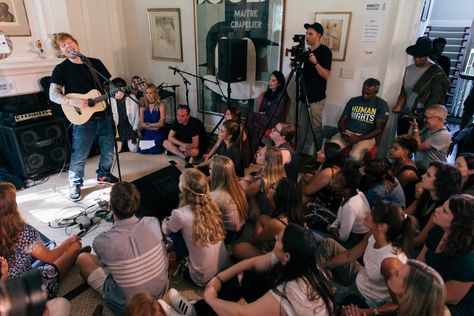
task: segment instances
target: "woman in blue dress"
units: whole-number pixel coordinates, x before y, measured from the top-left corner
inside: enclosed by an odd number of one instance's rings
[[[153,140],[155,144],[154,146],[148,148],[140,144],[139,152],[145,154],[160,154],[164,152],[163,142],[167,136],[165,131],[166,109],[165,104],[160,99],[158,95],[158,90],[154,84],[148,84],[145,93],[144,103],[142,108],[140,108],[140,127],[142,130],[142,140]]]

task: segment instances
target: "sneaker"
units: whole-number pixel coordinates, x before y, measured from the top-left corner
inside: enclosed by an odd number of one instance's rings
[[[109,175],[98,177],[97,176],[97,181],[100,183],[109,183],[113,184],[119,182],[119,179],[113,175],[111,174],[107,174]]]
[[[79,185],[75,184],[69,187],[69,199],[74,202],[79,201],[81,197],[81,190]]]
[[[182,315],[190,316],[194,316],[198,314],[195,313],[194,307],[189,301],[189,300],[183,297],[176,289],[172,288],[168,291],[170,302],[174,309]]]
[[[157,301],[162,308],[165,313],[165,315],[170,316],[176,316],[180,315],[179,313],[175,311],[172,307],[163,300],[162,299],[158,299]]]

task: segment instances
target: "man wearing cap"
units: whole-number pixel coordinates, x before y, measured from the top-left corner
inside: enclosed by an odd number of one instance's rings
[[[306,42],[309,46],[311,51],[306,59],[304,60],[302,72],[305,90],[307,94],[311,115],[311,119],[309,118],[305,103],[300,106],[299,117],[298,121],[299,125],[298,130],[298,153],[303,154],[311,155],[322,146],[322,116],[325,102],[326,94],[325,95],[327,81],[330,76],[332,57],[332,53],[328,47],[321,43],[321,38],[324,32],[322,25],[316,22],[312,24],[305,24],[306,34]],[[317,149],[315,150],[310,123],[314,129]],[[301,100],[306,101],[302,95]]]
[[[406,50],[406,53],[414,57],[414,63],[406,68],[405,74],[402,87],[396,103],[391,110],[395,113],[400,113],[398,121],[397,135],[407,134],[410,126],[410,117],[416,117],[421,128],[423,124],[423,114],[426,108],[432,104],[444,104],[444,98],[449,88],[450,84],[442,68],[429,59],[428,56],[433,52],[432,41],[427,37],[419,37],[414,45],[409,46]]]

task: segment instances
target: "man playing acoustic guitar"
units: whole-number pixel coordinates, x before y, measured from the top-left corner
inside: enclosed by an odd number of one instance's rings
[[[87,61],[101,74],[110,79],[110,74],[102,62],[98,59],[90,58],[83,61],[77,55],[79,48],[77,40],[68,33],[56,33],[52,41],[52,45],[59,55],[68,58],[54,68],[52,75],[49,93],[52,101],[59,104],[66,108],[73,109],[75,113],[80,114],[88,109],[91,96],[70,97],[70,93],[81,94],[87,94],[94,89],[101,94],[105,93],[102,82],[89,66]],[[73,121],[73,145],[69,171],[69,199],[73,201],[79,201],[83,182],[85,164],[95,139],[97,136],[101,155],[97,171],[97,180],[102,183],[115,183],[119,180],[109,172],[113,164],[114,136],[112,116],[104,111],[106,104],[100,110],[93,113],[88,121],[77,123]],[[94,97],[99,97],[98,93]]]

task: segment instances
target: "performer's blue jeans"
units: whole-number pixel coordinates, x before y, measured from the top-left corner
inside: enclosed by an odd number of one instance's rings
[[[96,171],[98,177],[100,177],[108,175],[112,166],[114,151],[114,135],[112,127],[112,120],[110,116],[106,117],[92,117],[89,121],[82,125],[73,125],[73,149],[69,169],[69,186],[78,185],[82,186],[83,182],[85,164],[88,157],[95,138],[97,137],[100,150],[100,159],[98,168]]]

